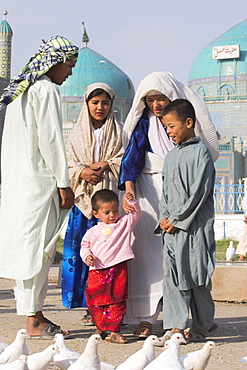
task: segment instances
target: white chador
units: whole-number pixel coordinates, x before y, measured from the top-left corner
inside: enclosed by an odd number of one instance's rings
[[[126,323],[137,324],[142,321],[155,322],[160,310],[159,303],[162,297],[163,265],[163,246],[161,237],[154,236],[154,230],[157,226],[159,213],[158,206],[161,197],[162,181],[162,171],[164,159],[169,151],[173,149],[173,145],[166,134],[160,120],[149,110],[148,115],[148,140],[153,152],[145,151],[145,165],[139,177],[135,179],[135,185],[136,197],[141,207],[143,216],[135,228],[133,234],[133,250],[136,258],[129,263],[129,297],[127,303],[127,312],[124,319]],[[194,106],[197,118],[195,127],[196,135],[200,136],[204,144],[208,147],[215,161],[218,157],[218,142],[215,128],[212,122],[207,108],[202,98],[190,89],[175,79],[169,72],[153,72],[142,80],[137,88],[132,107],[126,119],[123,130],[123,140],[124,148],[128,150],[128,144],[135,146],[135,140],[131,140],[135,129],[139,125],[143,112],[146,107],[144,97],[151,95],[163,94],[172,101],[178,98],[188,99]],[[124,155],[122,165],[129,169],[134,164],[128,162],[128,155]],[[120,179],[129,180],[128,175],[123,177],[120,170]],[[144,137],[139,136],[138,139],[143,143]]]
[[[42,264],[53,257],[55,250],[55,241],[60,228],[69,210],[59,208],[58,188],[64,188],[69,186],[68,172],[62,135],[62,123],[60,99],[58,90],[48,77],[43,75],[23,93],[8,106],[6,116],[3,134],[2,149],[2,196],[0,222],[0,277],[25,280],[33,278],[41,271]]]

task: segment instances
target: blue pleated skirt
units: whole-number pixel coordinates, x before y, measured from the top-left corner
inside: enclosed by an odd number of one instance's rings
[[[88,267],[82,260],[80,256],[80,252],[81,240],[88,229],[97,224],[97,219],[94,217],[91,219],[86,218],[80,210],[75,206],[73,206],[69,216],[69,220],[65,236],[64,243],[62,263],[62,303],[64,307],[71,308],[82,307],[87,308],[86,301],[84,292],[86,285],[88,274]]]

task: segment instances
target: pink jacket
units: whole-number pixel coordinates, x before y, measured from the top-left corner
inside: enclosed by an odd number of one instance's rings
[[[94,262],[94,265],[89,269],[102,269],[107,268],[128,260],[134,259],[131,243],[131,233],[134,227],[141,218],[141,210],[139,205],[134,198],[134,200],[128,202],[135,207],[133,212],[120,217],[116,223],[112,224],[107,224],[100,222],[86,232],[82,240],[80,255],[83,261],[85,262],[87,256],[92,253],[97,258]]]

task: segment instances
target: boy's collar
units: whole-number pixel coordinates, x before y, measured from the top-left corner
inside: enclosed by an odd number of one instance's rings
[[[188,140],[189,141],[181,142],[183,143],[176,145],[179,147],[184,147],[188,145],[197,143],[201,141],[201,138],[199,136],[195,136],[197,137],[194,137]]]

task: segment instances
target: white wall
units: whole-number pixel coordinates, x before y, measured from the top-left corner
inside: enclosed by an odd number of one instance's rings
[[[239,241],[243,233],[244,228],[244,224],[243,219],[244,218],[243,214],[233,215],[216,214],[215,217],[214,229],[215,233],[215,239],[218,240],[225,238]],[[67,222],[64,227],[61,231],[60,234],[62,238],[64,238],[67,226]]]
[[[218,240],[225,238],[239,241],[243,233],[244,227],[244,221],[243,223],[244,215],[242,214],[232,215],[216,214],[215,217],[214,232],[215,230],[215,239]]]

